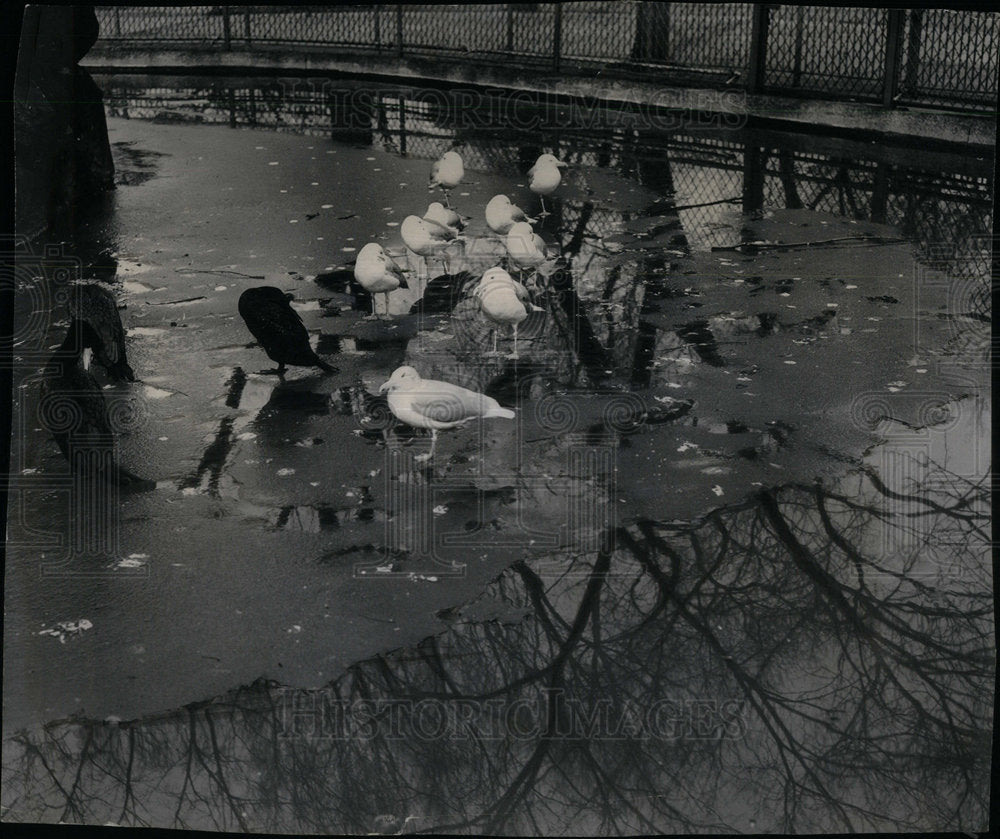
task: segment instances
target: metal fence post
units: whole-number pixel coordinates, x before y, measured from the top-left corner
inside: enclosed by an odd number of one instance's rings
[[[231,48],[231,31],[230,6],[222,6],[223,22],[223,27],[224,47],[228,52]]]
[[[382,44],[381,39],[380,9],[378,5],[373,5],[372,7],[374,18],[373,17],[374,27],[374,40],[376,48],[381,49]]]
[[[805,7],[801,6],[796,6],[795,29],[795,38],[793,64],[793,68],[792,87],[798,87],[801,82],[803,45],[804,35],[804,19]]]
[[[907,39],[905,70],[905,76],[902,82],[903,91],[909,96],[917,90],[919,80],[920,58],[924,11],[923,9],[911,9],[909,13],[909,29]]]
[[[396,50],[397,56],[402,57],[403,55],[403,6],[400,4],[396,4]]]
[[[122,34],[121,23],[120,8],[116,6],[114,10],[116,37],[120,38]]]
[[[749,57],[749,65],[748,92],[757,93],[764,89],[769,18],[770,8],[765,4],[754,4],[753,11]]]
[[[509,54],[513,52],[514,37],[513,14],[513,5],[508,3],[506,7],[506,50]]]
[[[399,103],[399,128],[400,132],[399,139],[399,144],[400,154],[405,156],[407,152],[406,119],[406,100],[405,96],[400,96],[398,101]]]
[[[562,3],[556,3],[555,8],[553,46],[553,68],[556,72],[560,69],[561,53],[562,13]]]
[[[249,7],[244,10],[244,35],[247,46],[251,45],[251,20]]]
[[[873,186],[870,209],[871,221],[878,223],[886,223],[889,191],[889,165],[883,161],[877,164],[873,182]]]
[[[764,201],[764,180],[765,150],[752,139],[744,143],[743,178],[742,207],[743,213],[751,213],[762,209]]]
[[[898,90],[900,74],[900,65],[904,16],[905,12],[901,9],[894,9],[888,11],[888,20],[883,85],[882,105],[888,108],[893,106],[893,102]]]

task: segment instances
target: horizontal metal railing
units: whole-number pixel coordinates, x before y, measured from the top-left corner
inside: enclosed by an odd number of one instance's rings
[[[585,2],[473,5],[266,6],[132,6],[96,7],[106,45],[207,45],[231,51],[278,45],[292,48],[371,52],[397,56],[436,56],[444,60],[494,59],[503,55],[505,66],[585,74],[600,66],[602,75],[789,95],[877,102],[889,107],[905,105],[995,112],[1000,48],[1000,13],[973,10],[904,9],[729,3],[644,2],[640,0]]]

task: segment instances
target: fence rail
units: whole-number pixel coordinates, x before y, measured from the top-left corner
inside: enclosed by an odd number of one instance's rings
[[[1000,13],[973,10],[897,9],[733,3],[646,2],[642,0],[586,2],[472,5],[266,6],[172,6],[96,7],[105,45],[206,45],[230,51],[270,45],[461,59],[498,59],[525,69],[542,68],[571,74],[601,67],[602,75],[771,93],[951,109],[996,110],[1000,45]]]

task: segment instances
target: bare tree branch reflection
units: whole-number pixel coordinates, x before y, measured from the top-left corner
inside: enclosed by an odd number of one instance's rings
[[[618,529],[614,552],[516,563],[490,586],[481,600],[529,612],[524,620],[472,620],[457,612],[448,631],[413,647],[360,663],[321,691],[295,690],[265,681],[178,712],[130,722],[71,720],[11,738],[4,749],[6,817],[249,831],[366,832],[379,828],[421,832],[545,833],[557,828],[587,834],[652,832],[982,829],[986,815],[993,671],[987,484],[935,471],[899,515],[881,502],[900,496],[875,474],[861,473],[862,491],[849,495],[814,484],[763,491],[740,506],[717,511],[695,526],[642,521]],[[947,545],[947,562],[929,563],[925,541],[896,552],[879,551],[885,528],[911,528],[915,524]]]

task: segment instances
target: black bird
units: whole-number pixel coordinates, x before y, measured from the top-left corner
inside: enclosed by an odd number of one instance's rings
[[[135,382],[135,375],[126,358],[125,333],[118,311],[116,299],[110,290],[98,284],[81,282],[72,284],[69,308],[71,317],[85,322],[92,330],[94,358],[103,366],[112,380]]]
[[[39,410],[42,423],[51,433],[60,450],[74,469],[90,469],[89,477],[116,483],[122,489],[133,491],[155,490],[155,482],[138,477],[120,466],[106,454],[113,451],[115,429],[103,391],[89,369],[90,359],[100,338],[86,322],[74,318],[63,342],[46,364]],[[97,456],[71,457],[74,448]]]
[[[289,305],[294,296],[271,286],[249,288],[240,295],[238,309],[248,328],[272,360],[278,363],[277,374],[283,378],[286,365],[303,366],[316,366],[329,373],[336,373],[340,371],[320,359],[310,346],[308,333],[299,316]]]

